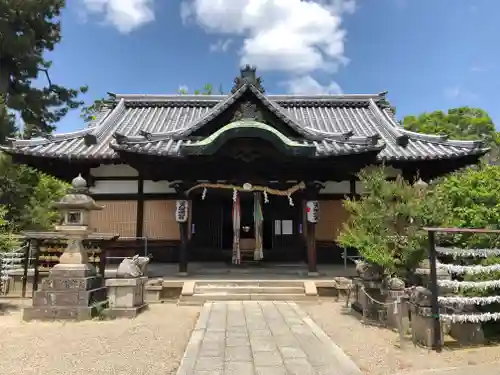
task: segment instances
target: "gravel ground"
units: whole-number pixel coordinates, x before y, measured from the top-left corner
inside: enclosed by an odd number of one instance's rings
[[[170,304],[150,305],[149,310],[144,312],[135,319],[123,319],[104,321],[68,322],[34,322],[26,323],[21,321],[21,309],[16,309],[0,311],[0,374],[5,375],[64,375],[122,375],[164,375],[175,374],[200,311],[199,307],[182,307]],[[0,304],[5,304],[6,300],[0,300]],[[26,305],[32,301],[23,301]],[[19,300],[12,303],[19,305]]]
[[[315,305],[307,304],[300,305],[310,316],[330,337],[359,367],[366,375],[379,375],[406,374],[429,369],[443,369],[453,367],[460,367],[500,361],[500,347],[482,347],[463,349],[445,350],[440,354],[414,346],[411,342],[407,342],[401,350],[399,346],[399,338],[398,334],[387,329],[370,326],[365,326],[355,317],[346,313],[342,303],[322,301],[324,303]],[[496,375],[500,373],[497,366],[497,371],[491,373],[483,373],[482,375]]]

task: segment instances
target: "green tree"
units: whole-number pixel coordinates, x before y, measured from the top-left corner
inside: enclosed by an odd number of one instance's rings
[[[364,187],[364,192],[359,199],[348,199],[344,201],[344,206],[349,214],[349,218],[342,228],[338,241],[343,246],[357,249],[367,262],[380,266],[387,275],[396,275],[404,278],[425,258],[425,250],[426,232],[422,230],[423,226],[442,224],[446,217],[446,211],[431,187],[424,188],[419,186],[414,186],[400,177],[393,181],[387,181],[383,168],[364,169],[359,175],[360,180]]]
[[[444,134],[453,139],[468,140],[484,139],[492,149],[488,160],[495,160],[498,158],[500,146],[500,132],[497,132],[494,124],[491,118],[486,111],[478,108],[464,107],[449,109],[446,113],[442,111],[436,111],[428,113],[423,113],[417,116],[407,116],[403,119],[402,123],[405,129],[417,132],[432,134]]]
[[[7,137],[13,137],[16,133],[18,129],[16,125],[14,116],[8,111],[7,107],[0,97],[0,145],[5,144]]]
[[[443,179],[437,187],[436,191],[438,198],[446,204],[449,217],[450,226],[466,228],[483,228],[500,229],[500,167],[483,163],[477,168],[468,168],[450,175]],[[441,235],[437,238],[441,245],[450,247],[471,248],[500,248],[500,236],[493,235],[459,234],[457,235]],[[464,281],[475,281],[496,280],[500,279],[500,271],[482,274],[464,275]],[[484,296],[499,295],[499,290],[486,290],[476,289],[461,292],[461,294],[469,296]],[[491,257],[485,259],[465,260],[466,264],[476,264],[485,265],[500,264],[500,257]],[[496,322],[483,323],[483,328],[487,336],[498,336],[500,328]],[[479,312],[500,312],[500,303],[477,307]]]
[[[49,133],[53,131],[56,123],[71,109],[79,107],[84,103],[78,99],[78,95],[87,91],[87,87],[83,86],[78,89],[69,89],[52,82],[49,72],[51,61],[44,59],[44,52],[52,51],[61,40],[60,14],[65,5],[65,0],[0,0],[0,92],[8,109],[19,113],[22,120],[36,130],[35,133]],[[42,81],[46,85],[39,86]],[[37,87],[33,84],[37,80]]]
[[[500,229],[500,167],[483,163],[475,168],[467,168],[447,176],[437,185],[436,192],[439,199],[446,204],[449,217],[449,224],[454,227],[465,228],[483,228]],[[442,236],[442,240],[449,246],[466,247],[500,247],[500,240],[498,236],[484,235],[462,235]]]
[[[108,101],[104,98],[99,98],[101,99],[94,100],[94,101],[90,106],[86,106],[82,108],[80,116],[86,123],[96,120],[96,116],[106,105]]]
[[[207,84],[202,88],[204,89],[197,89],[193,91],[194,96],[195,95],[213,95],[214,93],[214,89],[212,84]],[[178,95],[188,95],[189,93],[187,89],[183,87],[182,87],[177,90]],[[221,84],[217,90],[217,94],[221,95],[225,95]]]
[[[67,186],[68,185],[52,177],[41,173],[24,165],[19,165],[13,164],[10,158],[4,155],[0,154],[0,206],[6,210],[3,214],[2,219],[9,223],[9,230],[16,232],[27,229],[41,230],[50,228],[52,224],[58,220],[58,214],[52,207],[52,203],[57,200],[66,192]]]

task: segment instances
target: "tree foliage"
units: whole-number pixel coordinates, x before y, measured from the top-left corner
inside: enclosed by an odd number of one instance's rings
[[[194,96],[195,95],[213,95],[215,92],[213,85],[208,83],[201,89],[197,89],[193,91]],[[182,87],[177,90],[178,95],[188,95],[189,93],[187,89],[183,87]],[[222,86],[223,85],[219,85],[219,87],[216,94],[223,95],[224,93]]]
[[[446,203],[449,217],[449,224],[454,227],[465,228],[483,228],[500,229],[500,167],[483,163],[476,168],[467,168],[447,176],[437,187],[436,192],[440,200]],[[443,237],[442,241],[451,246],[477,248],[500,247],[500,241],[499,236],[485,235],[468,235],[463,234]]]
[[[61,11],[65,6],[65,0],[0,0],[0,94],[4,97],[6,108],[19,113],[24,123],[30,126],[32,133],[51,133],[55,128],[54,124],[58,121],[72,108],[77,108],[84,103],[77,98],[79,94],[87,91],[87,87],[83,86],[78,89],[69,89],[52,82],[49,72],[51,61],[44,59],[44,52],[52,51],[61,40],[61,26],[59,18]]]
[[[31,168],[24,165],[17,165],[13,164],[9,157],[0,154],[0,205],[5,211],[2,218],[8,225],[9,231],[17,232],[25,229],[41,230],[50,228],[59,218],[58,213],[51,207],[52,203],[60,198],[66,191],[68,185],[50,176],[41,173]]]
[[[450,109],[446,113],[442,111],[436,111],[428,113],[423,113],[418,116],[406,116],[403,120],[403,126],[407,129],[413,131],[431,134],[445,134],[455,139],[485,139],[490,143],[496,143],[499,139],[493,121],[486,111],[478,108],[462,107]]]
[[[405,129],[417,132],[432,134],[443,134],[448,135],[451,139],[468,140],[473,140],[484,139],[492,149],[489,156],[488,160],[493,161],[498,159],[500,147],[500,132],[496,131],[495,125],[487,112],[479,108],[463,107],[449,109],[446,113],[442,111],[436,111],[428,113],[423,113],[417,116],[407,116],[403,119],[402,123]]]
[[[399,176],[395,181],[387,180],[383,167],[365,169],[359,173],[359,177],[365,191],[359,199],[348,199],[344,201],[344,206],[349,214],[349,218],[341,231],[338,241],[342,246],[356,248],[359,252],[368,262],[381,266],[388,275],[395,275],[404,277],[419,264],[425,255],[425,248],[426,232],[422,230],[423,226],[440,224],[446,219],[446,213],[440,201],[431,187],[424,188],[412,185]]]
[[[18,129],[16,125],[14,116],[9,112],[7,107],[2,99],[0,95],[0,145],[4,144],[8,137],[13,137],[16,133]]]
[[[82,108],[80,116],[84,121],[86,123],[88,123],[96,120],[96,115],[101,111],[102,111],[107,101],[103,98],[99,98],[101,99],[94,100],[94,101],[90,106],[86,106]]]
[[[500,229],[500,167],[496,165],[488,165],[484,163],[477,168],[468,168],[448,176],[437,186],[437,193],[442,201],[446,201],[451,226],[466,228],[481,228]],[[451,247],[472,248],[500,248],[500,236],[489,234],[480,235],[476,234],[459,234],[457,235],[441,235],[437,238],[440,244]],[[464,275],[464,281],[475,281],[496,280],[500,279],[500,271],[482,274]],[[498,295],[499,290],[489,290],[475,289],[461,292],[461,294],[468,296],[485,296]],[[491,257],[484,259],[470,259],[462,260],[469,264],[491,265],[500,263],[500,257]],[[486,335],[498,335],[500,331],[497,322],[482,324]],[[500,304],[478,306],[478,312],[500,312]]]

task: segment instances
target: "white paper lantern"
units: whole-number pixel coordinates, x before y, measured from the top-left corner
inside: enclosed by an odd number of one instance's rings
[[[180,223],[186,222],[188,219],[188,212],[189,204],[188,200],[177,200],[176,203],[176,211],[175,213],[176,217],[176,221]]]

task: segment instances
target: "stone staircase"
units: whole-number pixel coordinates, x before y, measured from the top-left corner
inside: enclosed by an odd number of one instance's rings
[[[179,304],[184,305],[200,305],[208,301],[241,301],[245,300],[276,301],[303,301],[318,302],[318,293],[314,281],[288,281],[284,280],[268,281],[249,280],[235,281],[219,280],[221,281],[185,281],[183,287],[179,300]]]

